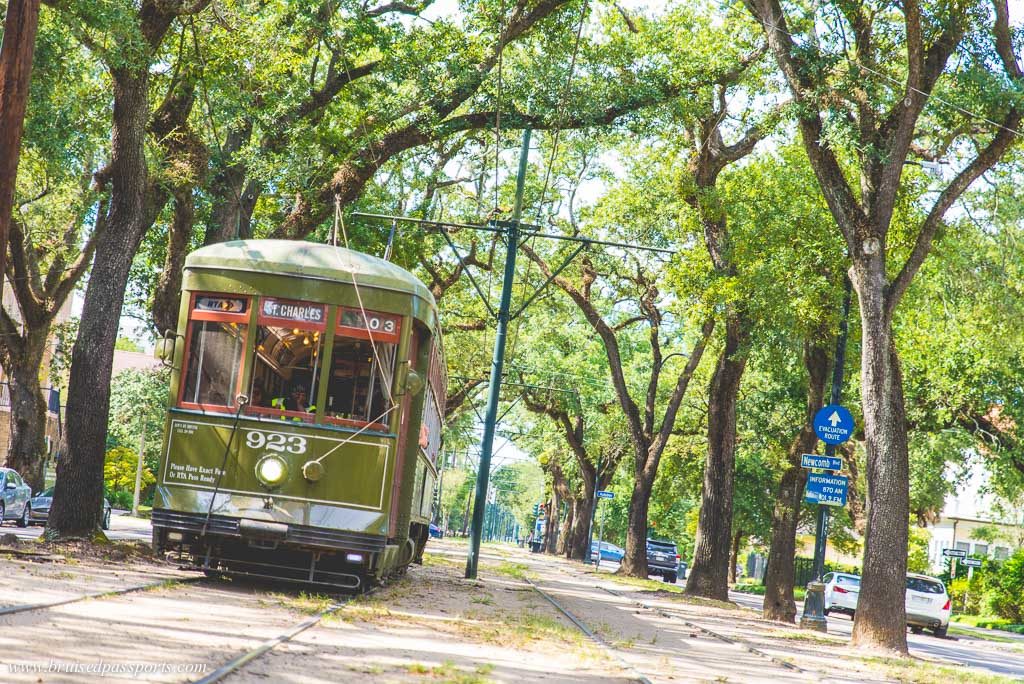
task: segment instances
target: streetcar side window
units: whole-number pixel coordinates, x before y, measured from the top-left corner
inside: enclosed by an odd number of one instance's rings
[[[254,365],[251,384],[249,388],[250,402],[247,412],[288,420],[312,422],[315,412],[318,383],[323,356],[326,306],[322,304],[288,301],[264,296],[261,300],[255,339]]]
[[[209,407],[215,410],[234,406],[241,372],[248,326],[248,300],[244,298],[212,295],[196,295],[193,300],[190,316],[185,373],[180,402],[185,406]]]
[[[359,425],[373,424],[382,430],[387,425],[389,412],[394,403],[391,395],[395,369],[401,317],[395,315],[349,308],[340,308],[331,359],[332,365],[326,400],[325,415],[328,422],[344,425]]]

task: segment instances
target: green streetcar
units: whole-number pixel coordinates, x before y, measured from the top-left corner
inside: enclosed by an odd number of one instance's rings
[[[428,537],[444,408],[445,371],[437,309],[430,291],[409,272],[387,261],[342,248],[299,241],[245,240],[202,247],[186,259],[178,329],[160,343],[157,354],[173,367],[164,442],[152,516],[154,549],[158,554],[176,552],[207,572],[268,577],[356,590],[381,581],[419,558]]]

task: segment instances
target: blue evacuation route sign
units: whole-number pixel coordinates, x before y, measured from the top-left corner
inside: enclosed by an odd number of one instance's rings
[[[846,408],[840,405],[827,405],[816,413],[813,423],[816,435],[825,443],[837,445],[845,442],[852,437],[855,425],[852,415]]]

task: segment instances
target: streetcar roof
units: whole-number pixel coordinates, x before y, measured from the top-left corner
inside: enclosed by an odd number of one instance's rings
[[[355,279],[358,285],[401,292],[420,297],[436,310],[436,304],[431,292],[419,279],[402,267],[374,256],[340,247],[298,240],[237,240],[213,244],[193,251],[186,259],[185,269],[200,268],[253,271],[350,283]]]

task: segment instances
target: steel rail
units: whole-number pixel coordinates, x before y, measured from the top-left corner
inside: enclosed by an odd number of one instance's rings
[[[784,659],[773,656],[753,646],[742,640],[725,636],[696,623],[690,621],[670,611],[656,607],[628,596],[622,593],[600,585],[595,585],[595,587],[615,596],[630,601],[635,605],[669,619],[678,620],[689,627],[726,643],[740,647],[755,655],[765,658],[787,669],[797,672],[806,674],[811,672]]]
[[[630,678],[643,684],[653,684],[650,680],[622,658],[620,654],[599,635],[588,628],[585,624],[532,581],[527,578],[523,578],[529,585],[576,626],[582,632],[610,655],[619,665],[625,671],[630,674]]]
[[[48,609],[92,599],[104,598],[153,589],[165,586],[171,586],[177,583],[191,583],[205,578],[197,577],[187,577],[178,579],[167,579],[156,582],[140,585],[135,585],[127,588],[93,593],[65,599],[42,603],[18,605],[0,608],[0,616],[12,615],[21,613]]]
[[[272,650],[276,647],[291,640],[303,632],[315,626],[328,616],[343,609],[357,597],[353,596],[341,602],[333,604],[319,613],[301,622],[285,632],[273,638],[269,639],[231,660],[213,672],[198,680],[194,680],[193,684],[212,684],[219,682]],[[359,596],[367,596],[374,594],[374,589]]]

